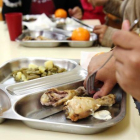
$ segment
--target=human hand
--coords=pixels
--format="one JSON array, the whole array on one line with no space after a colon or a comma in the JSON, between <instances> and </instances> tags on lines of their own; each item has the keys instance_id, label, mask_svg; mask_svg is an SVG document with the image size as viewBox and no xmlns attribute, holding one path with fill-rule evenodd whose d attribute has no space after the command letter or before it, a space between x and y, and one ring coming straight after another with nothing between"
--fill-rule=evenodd
<instances>
[{"instance_id":1,"label":"human hand","mask_svg":"<svg viewBox=\"0 0 140 140\"><path fill-rule=\"evenodd\" d=\"M113 36L113 41L116 46L114 50L113 49L113 54L116 60L115 64L116 66L116 77L119 84L122 88L122 89L128 93L130 93L133 97L139 101L140 101L140 38L138 35L131 33L127 31L117 31ZM124 30L128 30L129 28L129 24L126 20L123 24L123 28Z\"/></svg>"},{"instance_id":2,"label":"human hand","mask_svg":"<svg viewBox=\"0 0 140 140\"><path fill-rule=\"evenodd\" d=\"M100 44L101 43L103 39L105 33L108 27L105 25L96 25L94 28L93 32L98 35L99 39Z\"/></svg>"},{"instance_id":3,"label":"human hand","mask_svg":"<svg viewBox=\"0 0 140 140\"><path fill-rule=\"evenodd\" d=\"M68 11L70 16L73 17L77 18L78 19L82 19L82 12L81 8L77 7L72 8L74 9L69 9Z\"/></svg>"},{"instance_id":4,"label":"human hand","mask_svg":"<svg viewBox=\"0 0 140 140\"><path fill-rule=\"evenodd\" d=\"M107 0L89 0L87 1L93 5L93 7L99 6L103 6L109 1Z\"/></svg>"},{"instance_id":5,"label":"human hand","mask_svg":"<svg viewBox=\"0 0 140 140\"><path fill-rule=\"evenodd\" d=\"M97 88L101 87L100 90L101 91L94 92L96 91L91 92L93 93L91 94L96 93L94 94L93 98L95 98L95 99L106 95L109 94L109 93L115 85L116 84L115 69L115 63L114 65L115 60L113 56L104 67L97 72L95 79L95 87ZM88 74L84 82L84 86L86 87L87 79L89 76L90 75L102 65L104 64L104 62L108 59L112 52L106 52L108 53L104 53L93 57L90 62L88 68ZM102 85L100 84L101 82L102 84Z\"/></svg>"}]
</instances>

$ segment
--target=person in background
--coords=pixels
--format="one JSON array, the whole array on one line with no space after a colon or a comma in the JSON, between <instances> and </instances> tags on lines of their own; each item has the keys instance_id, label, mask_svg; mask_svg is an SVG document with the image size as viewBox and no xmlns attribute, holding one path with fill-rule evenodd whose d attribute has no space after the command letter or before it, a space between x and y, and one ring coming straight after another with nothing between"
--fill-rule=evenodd
<instances>
[{"instance_id":1,"label":"person in background","mask_svg":"<svg viewBox=\"0 0 140 140\"><path fill-rule=\"evenodd\" d=\"M2 12L4 20L4 14L12 12L21 12L24 14L22 15L31 14L40 14L44 13L48 16L54 14L55 10L60 8L65 9L68 13L69 16L72 16L76 18L80 19L82 18L82 14L83 10L82 6L79 0L3 0L3 5Z\"/></svg>"},{"instance_id":2,"label":"person in background","mask_svg":"<svg viewBox=\"0 0 140 140\"><path fill-rule=\"evenodd\" d=\"M84 11L82 19L99 19L102 25L103 24L105 23L105 15L103 11L103 7L102 6L96 7L95 8L87 1L89 0L81 0L82 8L83 6Z\"/></svg>"},{"instance_id":3,"label":"person in background","mask_svg":"<svg viewBox=\"0 0 140 140\"><path fill-rule=\"evenodd\" d=\"M88 0L94 7L99 6L103 6L104 11L122 19L123 20L128 19L130 22L131 25L134 21L134 20L140 17L140 0L123 0L125 1L119 0ZM102 46L111 47L112 45L112 36L114 32L118 30L118 29L113 28L105 25L99 25L94 27L94 33L98 34L99 38L99 40ZM140 27L140 22L137 27L137 29ZM137 33L138 30L136 30Z\"/></svg>"}]
</instances>

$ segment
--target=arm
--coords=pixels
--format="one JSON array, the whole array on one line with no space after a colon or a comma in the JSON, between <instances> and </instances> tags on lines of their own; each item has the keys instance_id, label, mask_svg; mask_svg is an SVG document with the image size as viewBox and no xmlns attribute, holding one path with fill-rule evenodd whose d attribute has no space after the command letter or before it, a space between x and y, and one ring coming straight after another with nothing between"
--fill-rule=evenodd
<instances>
[{"instance_id":1,"label":"arm","mask_svg":"<svg viewBox=\"0 0 140 140\"><path fill-rule=\"evenodd\" d=\"M112 42L112 36L114 32L118 30L119 29L111 28L113 27L109 27L106 25L97 25L94 27L94 31L93 32L98 35L99 39L100 42L102 46L111 47L113 43Z\"/></svg>"},{"instance_id":2,"label":"arm","mask_svg":"<svg viewBox=\"0 0 140 140\"><path fill-rule=\"evenodd\" d=\"M108 0L108 1L104 6L104 11L107 13L109 13L121 18L122 17L121 14L123 8L126 2L125 0L123 2L119 0Z\"/></svg>"},{"instance_id":3,"label":"arm","mask_svg":"<svg viewBox=\"0 0 140 140\"><path fill-rule=\"evenodd\" d=\"M111 47L113 43L112 39L112 35L115 34L113 33L119 30L111 27L107 27L106 31L101 41L100 41L102 46Z\"/></svg>"}]
</instances>

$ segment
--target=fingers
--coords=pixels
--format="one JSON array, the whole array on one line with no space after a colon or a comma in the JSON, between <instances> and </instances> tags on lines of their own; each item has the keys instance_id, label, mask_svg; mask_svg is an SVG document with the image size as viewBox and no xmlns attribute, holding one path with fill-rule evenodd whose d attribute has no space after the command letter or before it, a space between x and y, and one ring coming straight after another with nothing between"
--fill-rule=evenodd
<instances>
[{"instance_id":1,"label":"fingers","mask_svg":"<svg viewBox=\"0 0 140 140\"><path fill-rule=\"evenodd\" d=\"M113 51L113 56L115 57L116 61L118 61L123 64L127 62L129 60L125 59L130 55L131 55L131 51L130 50L119 47L116 46Z\"/></svg>"},{"instance_id":2,"label":"fingers","mask_svg":"<svg viewBox=\"0 0 140 140\"><path fill-rule=\"evenodd\" d=\"M94 98L96 99L106 95L109 94L110 91L112 90L116 83L112 83L112 82L108 80L109 81L104 82L104 84L101 88L100 91L96 92L93 97Z\"/></svg>"},{"instance_id":3,"label":"fingers","mask_svg":"<svg viewBox=\"0 0 140 140\"><path fill-rule=\"evenodd\" d=\"M140 41L139 35L138 37L137 35L130 33L132 32L124 31L119 31L115 32L112 38L115 45L116 45L122 48L127 49L132 49L136 47L138 43L139 45ZM135 43L136 41L137 43Z\"/></svg>"},{"instance_id":4,"label":"fingers","mask_svg":"<svg viewBox=\"0 0 140 140\"><path fill-rule=\"evenodd\" d=\"M69 9L68 11L70 16L72 16L78 19L81 19L82 17L82 10L78 7L74 7L73 9Z\"/></svg>"},{"instance_id":5,"label":"fingers","mask_svg":"<svg viewBox=\"0 0 140 140\"><path fill-rule=\"evenodd\" d=\"M122 30L124 30L128 31L130 27L130 22L128 20L124 20L122 26Z\"/></svg>"},{"instance_id":6,"label":"fingers","mask_svg":"<svg viewBox=\"0 0 140 140\"><path fill-rule=\"evenodd\" d=\"M100 29L104 26L102 25L96 25L94 28L94 30Z\"/></svg>"},{"instance_id":7,"label":"fingers","mask_svg":"<svg viewBox=\"0 0 140 140\"><path fill-rule=\"evenodd\" d=\"M75 15L76 13L81 11L82 10L78 7L74 7L73 10L72 10Z\"/></svg>"}]
</instances>

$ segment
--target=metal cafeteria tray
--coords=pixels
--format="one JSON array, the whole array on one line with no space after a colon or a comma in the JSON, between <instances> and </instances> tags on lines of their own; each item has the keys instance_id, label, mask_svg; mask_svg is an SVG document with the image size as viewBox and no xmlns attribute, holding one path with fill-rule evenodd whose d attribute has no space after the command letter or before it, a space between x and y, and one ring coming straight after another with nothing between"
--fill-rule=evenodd
<instances>
[{"instance_id":1,"label":"metal cafeteria tray","mask_svg":"<svg viewBox=\"0 0 140 140\"><path fill-rule=\"evenodd\" d=\"M22 45L28 47L56 47L60 46L61 43L66 43L71 47L92 47L94 43L97 39L97 35L93 33L91 33L91 36L89 41L74 41L70 40L71 34L71 32L66 31L59 29L50 29L50 31L47 30L43 31L27 31L21 34L16 40L18 42ZM47 38L51 38L55 40L33 40L25 41L21 40L26 36L30 36L34 38L39 37L37 36L42 36Z\"/></svg>"},{"instance_id":2,"label":"metal cafeteria tray","mask_svg":"<svg viewBox=\"0 0 140 140\"><path fill-rule=\"evenodd\" d=\"M0 103L1 109L3 112L0 118L14 119L23 121L26 125L32 128L37 129L52 131L81 134L92 134L100 132L116 124L122 120L125 116L126 106L126 95L118 86L114 87L114 89L110 92L118 95L118 94L122 95L122 96L121 100L111 107L105 107L101 109L105 109L111 112L112 119L107 121L99 120L96 119L91 116L87 118L80 120L77 122L70 122L72 121L66 119L63 111L62 111L57 108L55 109L59 111L55 114L50 116L43 119L33 119L33 116L50 111L51 111L56 108L50 107L45 107L40 104L40 98L43 93L44 92L34 92L32 95L29 91L27 95L18 95L20 96L8 94L10 93L6 90L5 86L1 85L0 86ZM53 86L55 87L62 90L67 89L74 89L82 85L83 85L83 81L78 81L80 82L76 82L62 85L60 84ZM47 88L51 88L51 85L50 87Z\"/></svg>"},{"instance_id":3,"label":"metal cafeteria tray","mask_svg":"<svg viewBox=\"0 0 140 140\"><path fill-rule=\"evenodd\" d=\"M60 45L61 41L69 39L68 38L68 36L61 34L53 32L48 30L40 31L29 31L29 30L24 32L15 40L18 42L20 42L20 44L25 46L32 47L56 47ZM27 36L31 36L29 37L37 38L39 36L45 37L51 40L33 40L23 41L23 39Z\"/></svg>"},{"instance_id":4,"label":"metal cafeteria tray","mask_svg":"<svg viewBox=\"0 0 140 140\"><path fill-rule=\"evenodd\" d=\"M11 75L11 74L14 70L18 70L22 68L27 68L30 63L31 65L31 63L35 64L39 66L44 66L44 62L49 61L47 60L52 60L54 64L60 67L60 68L64 68L68 71L63 73L58 74L56 75L60 75L60 76L64 74L64 75L77 68L78 67L78 63L75 61L68 59L58 59L38 57L26 57L24 58L19 58L13 59L9 61L7 61L7 62L0 66L0 84L4 84L8 85L15 84L17 83ZM49 77L54 77L54 75L50 75L52 76L46 76ZM46 77L42 78L41 79L45 79ZM39 79L41 78L37 78ZM31 79L30 81L32 81Z\"/></svg>"},{"instance_id":5,"label":"metal cafeteria tray","mask_svg":"<svg viewBox=\"0 0 140 140\"><path fill-rule=\"evenodd\" d=\"M51 86L53 86L58 83L61 84L69 82L72 82L80 79L80 81L82 77L82 79L86 78L81 76L84 76L81 74L86 72L85 71L81 71L80 68L80 67L76 61L65 59L59 59L45 58L27 57L25 58L19 58L8 61L0 67L0 84L5 85L6 89L8 90L10 94L17 94L15 95L22 94L27 94L28 89L29 91L34 93L34 91L41 91L46 89L46 85ZM11 75L12 71L17 70L24 67L29 67L27 66L31 63L33 63L39 66L43 66L45 61L49 61L47 60L51 60L53 61L55 65L59 66L59 67L67 69L67 72L62 73L41 78L36 79L28 81L29 82L16 82L12 76ZM2 123L4 119L0 119L0 123ZM73 76L71 76L71 71L73 74ZM56 81L57 81L57 83L53 82ZM67 78L68 76L69 78L69 79ZM64 79L63 81L61 80ZM80 69L80 73L79 71ZM57 75L57 77L55 76Z\"/></svg>"}]
</instances>

